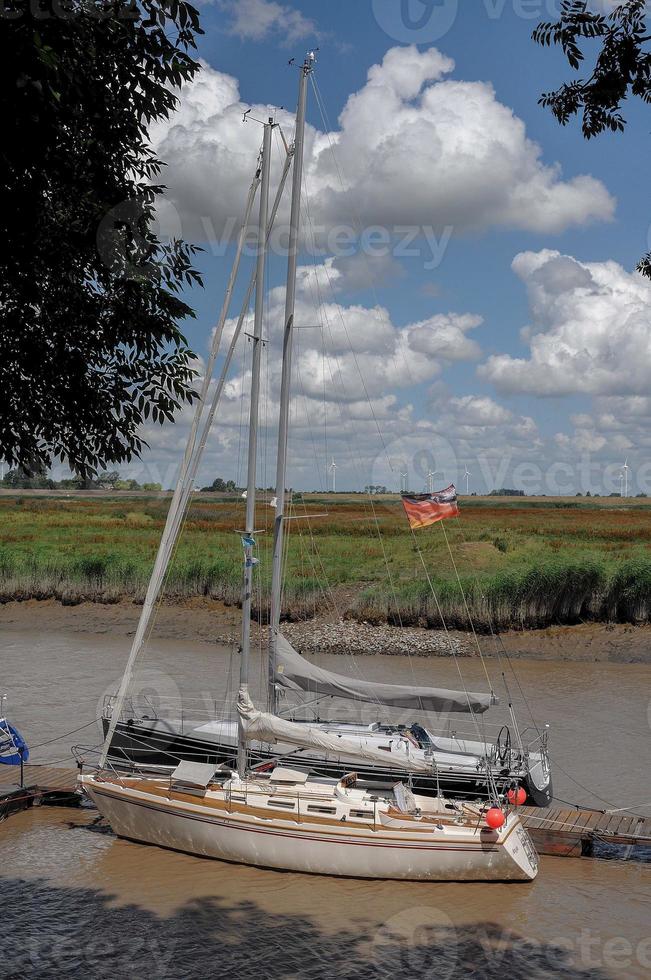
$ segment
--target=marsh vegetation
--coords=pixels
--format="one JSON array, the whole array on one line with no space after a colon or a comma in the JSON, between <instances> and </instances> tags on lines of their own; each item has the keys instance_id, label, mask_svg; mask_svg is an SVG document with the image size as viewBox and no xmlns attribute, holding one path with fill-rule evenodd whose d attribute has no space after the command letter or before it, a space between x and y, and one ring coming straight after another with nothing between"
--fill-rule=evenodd
<instances>
[{"instance_id":1,"label":"marsh vegetation","mask_svg":"<svg viewBox=\"0 0 651 980\"><path fill-rule=\"evenodd\" d=\"M398 498L337 495L296 497L292 506L284 596L284 615L292 620L330 613L368 622L440 627L440 609L450 627L469 628L468 609L477 628L533 628L582 620L644 622L651 618L651 503L643 501L535 498L473 498L461 501L461 519L410 533ZM65 602L143 600L170 498L105 496L64 498L32 496L0 497L0 599L55 598ZM244 500L203 494L193 501L165 583L166 602L202 595L232 605L239 603L242 550L237 529L243 526ZM273 510L263 505L259 509L257 615L266 618Z\"/></svg>"}]
</instances>

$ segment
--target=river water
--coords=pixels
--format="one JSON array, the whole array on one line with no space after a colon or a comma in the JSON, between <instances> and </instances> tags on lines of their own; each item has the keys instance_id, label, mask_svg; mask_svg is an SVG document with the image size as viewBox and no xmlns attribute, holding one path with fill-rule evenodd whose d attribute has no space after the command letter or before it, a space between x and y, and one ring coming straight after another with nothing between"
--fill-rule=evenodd
<instances>
[{"instance_id":1,"label":"river water","mask_svg":"<svg viewBox=\"0 0 651 980\"><path fill-rule=\"evenodd\" d=\"M634 861L543 858L538 879L533 884L444 884L376 882L294 875L208 861L116 839L96 821L96 811L40 808L14 816L0 826L0 973L1 977L223 978L315 978L578 977L642 977L651 974L651 864ZM523 723L528 719L525 697L537 724L549 723L557 798L601 806L623 806L650 801L649 666L519 661L506 674ZM33 746L33 761L68 764L72 744L98 742L96 718L102 695L115 689L127 652L125 637L4 628L2 635L3 686L11 696L6 711ZM206 644L153 641L137 683L153 698L182 695L210 706L233 682L236 666L232 653ZM322 657L323 665L395 681L460 686L454 661L371 656L356 664L342 657ZM461 664L467 687L482 690L486 685L480 663L468 661ZM262 684L262 663L254 657L254 687ZM499 694L499 671L489 664Z\"/></svg>"}]
</instances>

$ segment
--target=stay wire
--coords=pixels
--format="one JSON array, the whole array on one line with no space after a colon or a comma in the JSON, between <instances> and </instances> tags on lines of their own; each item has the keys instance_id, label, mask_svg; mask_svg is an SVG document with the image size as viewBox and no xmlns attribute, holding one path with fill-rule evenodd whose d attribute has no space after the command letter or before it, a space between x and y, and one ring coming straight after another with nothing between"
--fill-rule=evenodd
<instances>
[{"instance_id":1,"label":"stay wire","mask_svg":"<svg viewBox=\"0 0 651 980\"><path fill-rule=\"evenodd\" d=\"M445 541L450 559L452 564L459 589L462 596L464 606L472 632L475 644L485 676L492 696L495 696L492 682L488 672L476 631L474 623L467 600L467 599L449 541L445 527L445 520L440 520L439 522Z\"/></svg>"},{"instance_id":2,"label":"stay wire","mask_svg":"<svg viewBox=\"0 0 651 980\"><path fill-rule=\"evenodd\" d=\"M345 319L340 307L335 298L334 305L339 315L346 340L354 361L375 426L381 441L385 456L392 468L383 434L376 415L356 353L353 348ZM370 491L367 495L372 520L380 545L387 575L396 610L398 610L397 594L391 573L377 514ZM314 264L314 273L317 314L322 317L321 327L323 331L323 320L332 339L332 333L320 284L315 260ZM310 199L308 189L305 185L306 219L306 224L312 232L312 240L315 245L310 209ZM323 270L333 298L335 294L331 278L328 273L327 266L322 265ZM333 388L336 392L337 386L331 370L329 360L326 358ZM407 654L412 678L415 682L415 674L410 653ZM341 402L338 402L340 413L347 423L351 420L343 413ZM355 664L357 672L359 667Z\"/></svg>"}]
</instances>

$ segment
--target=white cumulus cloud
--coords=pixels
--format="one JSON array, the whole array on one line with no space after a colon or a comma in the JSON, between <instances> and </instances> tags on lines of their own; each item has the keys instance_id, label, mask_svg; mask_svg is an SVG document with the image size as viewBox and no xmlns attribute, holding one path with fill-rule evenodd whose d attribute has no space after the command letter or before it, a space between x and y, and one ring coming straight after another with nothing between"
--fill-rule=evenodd
<instances>
[{"instance_id":1,"label":"white cumulus cloud","mask_svg":"<svg viewBox=\"0 0 651 980\"><path fill-rule=\"evenodd\" d=\"M524 122L496 98L492 84L451 79L455 63L435 48L420 51L414 46L389 49L380 64L370 67L365 85L348 98L334 130L306 127L305 171L311 218L321 237L331 241L337 226L376 225L398 233L401 226L474 232L496 227L551 232L612 217L615 202L601 182L586 174L563 179L559 166L544 163L539 145L527 137ZM241 102L237 80L204 63L202 73L182 91L179 110L168 121L152 126L151 137L158 154L167 164L165 179L169 189L162 211L175 218L188 239L232 236L243 207L261 138L259 125L242 123L243 112L251 107L253 117L266 118L269 107ZM293 125L293 115L283 110L275 114L289 136ZM282 151L279 143L274 164L274 180L279 174ZM312 104L310 119L318 114Z\"/></svg>"},{"instance_id":2,"label":"white cumulus cloud","mask_svg":"<svg viewBox=\"0 0 651 980\"><path fill-rule=\"evenodd\" d=\"M536 253L524 252L515 257L512 268L527 286L532 322L522 334L529 347L529 357L519 358L504 354L491 356L479 370L480 375L489 380L501 391L546 395L646 395L651 387L651 283L639 274L628 272L614 261L586 263L556 251L545 250Z\"/></svg>"},{"instance_id":3,"label":"white cumulus cloud","mask_svg":"<svg viewBox=\"0 0 651 980\"><path fill-rule=\"evenodd\" d=\"M229 16L229 32L243 40L261 41L271 36L280 34L288 45L307 36L314 36L318 33L315 23L294 7L271 0L219 0L219 5Z\"/></svg>"}]
</instances>

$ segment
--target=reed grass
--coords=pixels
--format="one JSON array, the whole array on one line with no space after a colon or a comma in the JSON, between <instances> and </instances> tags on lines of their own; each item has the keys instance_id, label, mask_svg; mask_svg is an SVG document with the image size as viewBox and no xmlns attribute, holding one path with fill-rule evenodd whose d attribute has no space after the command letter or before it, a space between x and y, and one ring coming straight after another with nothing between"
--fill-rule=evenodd
<instances>
[{"instance_id":1,"label":"reed grass","mask_svg":"<svg viewBox=\"0 0 651 980\"><path fill-rule=\"evenodd\" d=\"M283 611L286 618L299 619L329 612L368 622L440 627L442 613L448 625L466 630L470 615L478 629L530 628L587 620L642 622L651 620L651 507L585 502L475 500L462 503L462 519L446 523L450 550L439 525L410 534L397 501L341 497L297 502L289 529ZM165 519L169 499L2 497L0 501L0 601L54 598L64 602L143 600ZM193 503L166 579L165 596L169 602L200 596L235 605L240 599L242 550L237 529L243 526L243 501L201 498ZM255 612L264 621L268 615L268 591L271 562L271 509L262 507L259 518L265 529L259 535ZM307 517L326 511L326 518Z\"/></svg>"}]
</instances>

